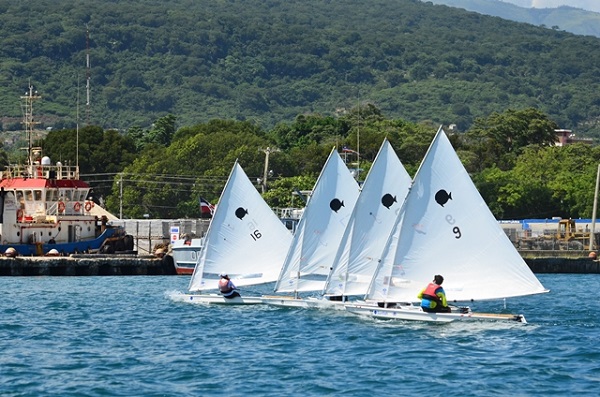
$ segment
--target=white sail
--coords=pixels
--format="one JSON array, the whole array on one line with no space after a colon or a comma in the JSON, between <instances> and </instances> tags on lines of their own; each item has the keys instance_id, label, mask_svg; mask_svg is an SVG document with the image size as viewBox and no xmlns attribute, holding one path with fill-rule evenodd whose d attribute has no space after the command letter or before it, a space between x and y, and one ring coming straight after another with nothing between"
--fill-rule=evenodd
<instances>
[{"instance_id":1,"label":"white sail","mask_svg":"<svg viewBox=\"0 0 600 397\"><path fill-rule=\"evenodd\" d=\"M291 234L272 210L266 203L248 178L240 165L236 161L224 189L206 235L204 247L191 279L189 290L196 291L217 288L220 273L227 273L237 287L272 282L277 279L292 238Z\"/></svg>"},{"instance_id":2,"label":"white sail","mask_svg":"<svg viewBox=\"0 0 600 397\"><path fill-rule=\"evenodd\" d=\"M443 286L450 301L461 301L495 299L541 293L546 291L516 250L485 203L456 154L443 130L440 128L416 174L401 214L387 243L377 272L367 297L378 301L399 302L415 302L419 291L431 281L436 273L445 277Z\"/></svg>"},{"instance_id":3,"label":"white sail","mask_svg":"<svg viewBox=\"0 0 600 397\"><path fill-rule=\"evenodd\" d=\"M314 188L297 228L278 280L275 287L276 292L322 291L327 277L331 269L336 252L359 193L359 187L342 159L334 148L330 154Z\"/></svg>"},{"instance_id":4,"label":"white sail","mask_svg":"<svg viewBox=\"0 0 600 397\"><path fill-rule=\"evenodd\" d=\"M411 179L389 142L385 139L366 178L337 252L333 267L326 284L324 293L330 295L366 295L372 278L377 268L382 251L410 187Z\"/></svg>"}]
</instances>

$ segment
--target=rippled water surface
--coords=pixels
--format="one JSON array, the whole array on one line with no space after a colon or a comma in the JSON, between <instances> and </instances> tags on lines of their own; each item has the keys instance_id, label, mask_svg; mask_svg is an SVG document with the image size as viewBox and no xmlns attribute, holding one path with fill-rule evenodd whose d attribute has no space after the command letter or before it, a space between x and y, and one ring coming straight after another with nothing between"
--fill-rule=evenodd
<instances>
[{"instance_id":1,"label":"rippled water surface","mask_svg":"<svg viewBox=\"0 0 600 397\"><path fill-rule=\"evenodd\" d=\"M496 396L511 395L598 395L600 384L600 325L597 297L600 286L600 275L539 275L540 281L552 292L543 295L510 299L506 311L525 314L529 324L483 323L429 324L372 320L336 311L271 308L267 306L228 307L206 306L174 302L170 296L187 290L188 276L0 278L0 396L151 396L264 395L282 396L319 395L385 396L432 395ZM476 311L503 311L502 302L472 304ZM266 287L255 292L271 293L270 288Z\"/></svg>"}]
</instances>

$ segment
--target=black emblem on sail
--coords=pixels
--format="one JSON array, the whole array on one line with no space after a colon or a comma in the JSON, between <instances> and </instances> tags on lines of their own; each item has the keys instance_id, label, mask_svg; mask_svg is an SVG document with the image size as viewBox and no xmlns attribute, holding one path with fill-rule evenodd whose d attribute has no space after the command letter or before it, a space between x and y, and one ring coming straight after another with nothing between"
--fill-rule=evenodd
<instances>
[{"instance_id":1,"label":"black emblem on sail","mask_svg":"<svg viewBox=\"0 0 600 397\"><path fill-rule=\"evenodd\" d=\"M246 216L244 215L248 214L248 210L241 207L239 207L235 212L236 217L237 217L241 220Z\"/></svg>"},{"instance_id":2,"label":"black emblem on sail","mask_svg":"<svg viewBox=\"0 0 600 397\"><path fill-rule=\"evenodd\" d=\"M448 201L452 199L451 192L449 193L444 190L444 189L440 189L435 195L435 200L439 205L443 207Z\"/></svg>"},{"instance_id":3,"label":"black emblem on sail","mask_svg":"<svg viewBox=\"0 0 600 397\"><path fill-rule=\"evenodd\" d=\"M344 202L339 200L339 199L336 198L330 201L330 207L333 211L337 213L340 208L343 207L344 207Z\"/></svg>"},{"instance_id":4,"label":"black emblem on sail","mask_svg":"<svg viewBox=\"0 0 600 397\"><path fill-rule=\"evenodd\" d=\"M396 202L397 202L396 197L391 195L391 194L388 193L383 196L382 195L381 201L382 205L388 209Z\"/></svg>"}]
</instances>

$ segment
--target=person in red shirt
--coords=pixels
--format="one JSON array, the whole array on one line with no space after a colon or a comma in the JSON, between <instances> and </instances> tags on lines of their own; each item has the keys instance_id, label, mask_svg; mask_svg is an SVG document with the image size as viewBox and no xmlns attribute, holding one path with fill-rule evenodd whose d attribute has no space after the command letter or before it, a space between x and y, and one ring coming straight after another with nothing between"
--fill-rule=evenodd
<instances>
[{"instance_id":1,"label":"person in red shirt","mask_svg":"<svg viewBox=\"0 0 600 397\"><path fill-rule=\"evenodd\" d=\"M237 297L241 297L236 287L232 282L227 274L221 273L220 276L221 277L218 283L219 290L221 294L222 294L224 298L231 299Z\"/></svg>"}]
</instances>

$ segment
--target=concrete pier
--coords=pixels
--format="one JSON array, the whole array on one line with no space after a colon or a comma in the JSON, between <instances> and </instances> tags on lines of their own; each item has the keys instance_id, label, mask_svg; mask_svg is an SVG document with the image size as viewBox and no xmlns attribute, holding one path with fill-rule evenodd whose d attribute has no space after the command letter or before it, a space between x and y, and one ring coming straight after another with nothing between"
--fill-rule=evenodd
<instances>
[{"instance_id":1,"label":"concrete pier","mask_svg":"<svg viewBox=\"0 0 600 397\"><path fill-rule=\"evenodd\" d=\"M175 274L175 268L169 268L159 259L149 255L145 256L131 255L81 255L79 256L57 257L32 257L0 258L0 276L116 276L139 275L170 275Z\"/></svg>"},{"instance_id":2,"label":"concrete pier","mask_svg":"<svg viewBox=\"0 0 600 397\"><path fill-rule=\"evenodd\" d=\"M0 257L0 276L117 276L140 275L175 275L175 269L170 265L151 255L74 255L66 257L22 257L12 258ZM560 254L549 255L549 253L544 251L538 252L530 251L522 254L526 263L534 273L559 273L600 274L600 262L586 256L581 252L577 253L570 251Z\"/></svg>"},{"instance_id":3,"label":"concrete pier","mask_svg":"<svg viewBox=\"0 0 600 397\"><path fill-rule=\"evenodd\" d=\"M562 273L585 274L600 274L600 262L586 257L584 258L548 258L525 258L525 261L533 272L538 274L547 273Z\"/></svg>"},{"instance_id":4,"label":"concrete pier","mask_svg":"<svg viewBox=\"0 0 600 397\"><path fill-rule=\"evenodd\" d=\"M563 273L586 274L600 274L600 261L590 257L588 252L579 250L523 250L519 252L534 273Z\"/></svg>"}]
</instances>

